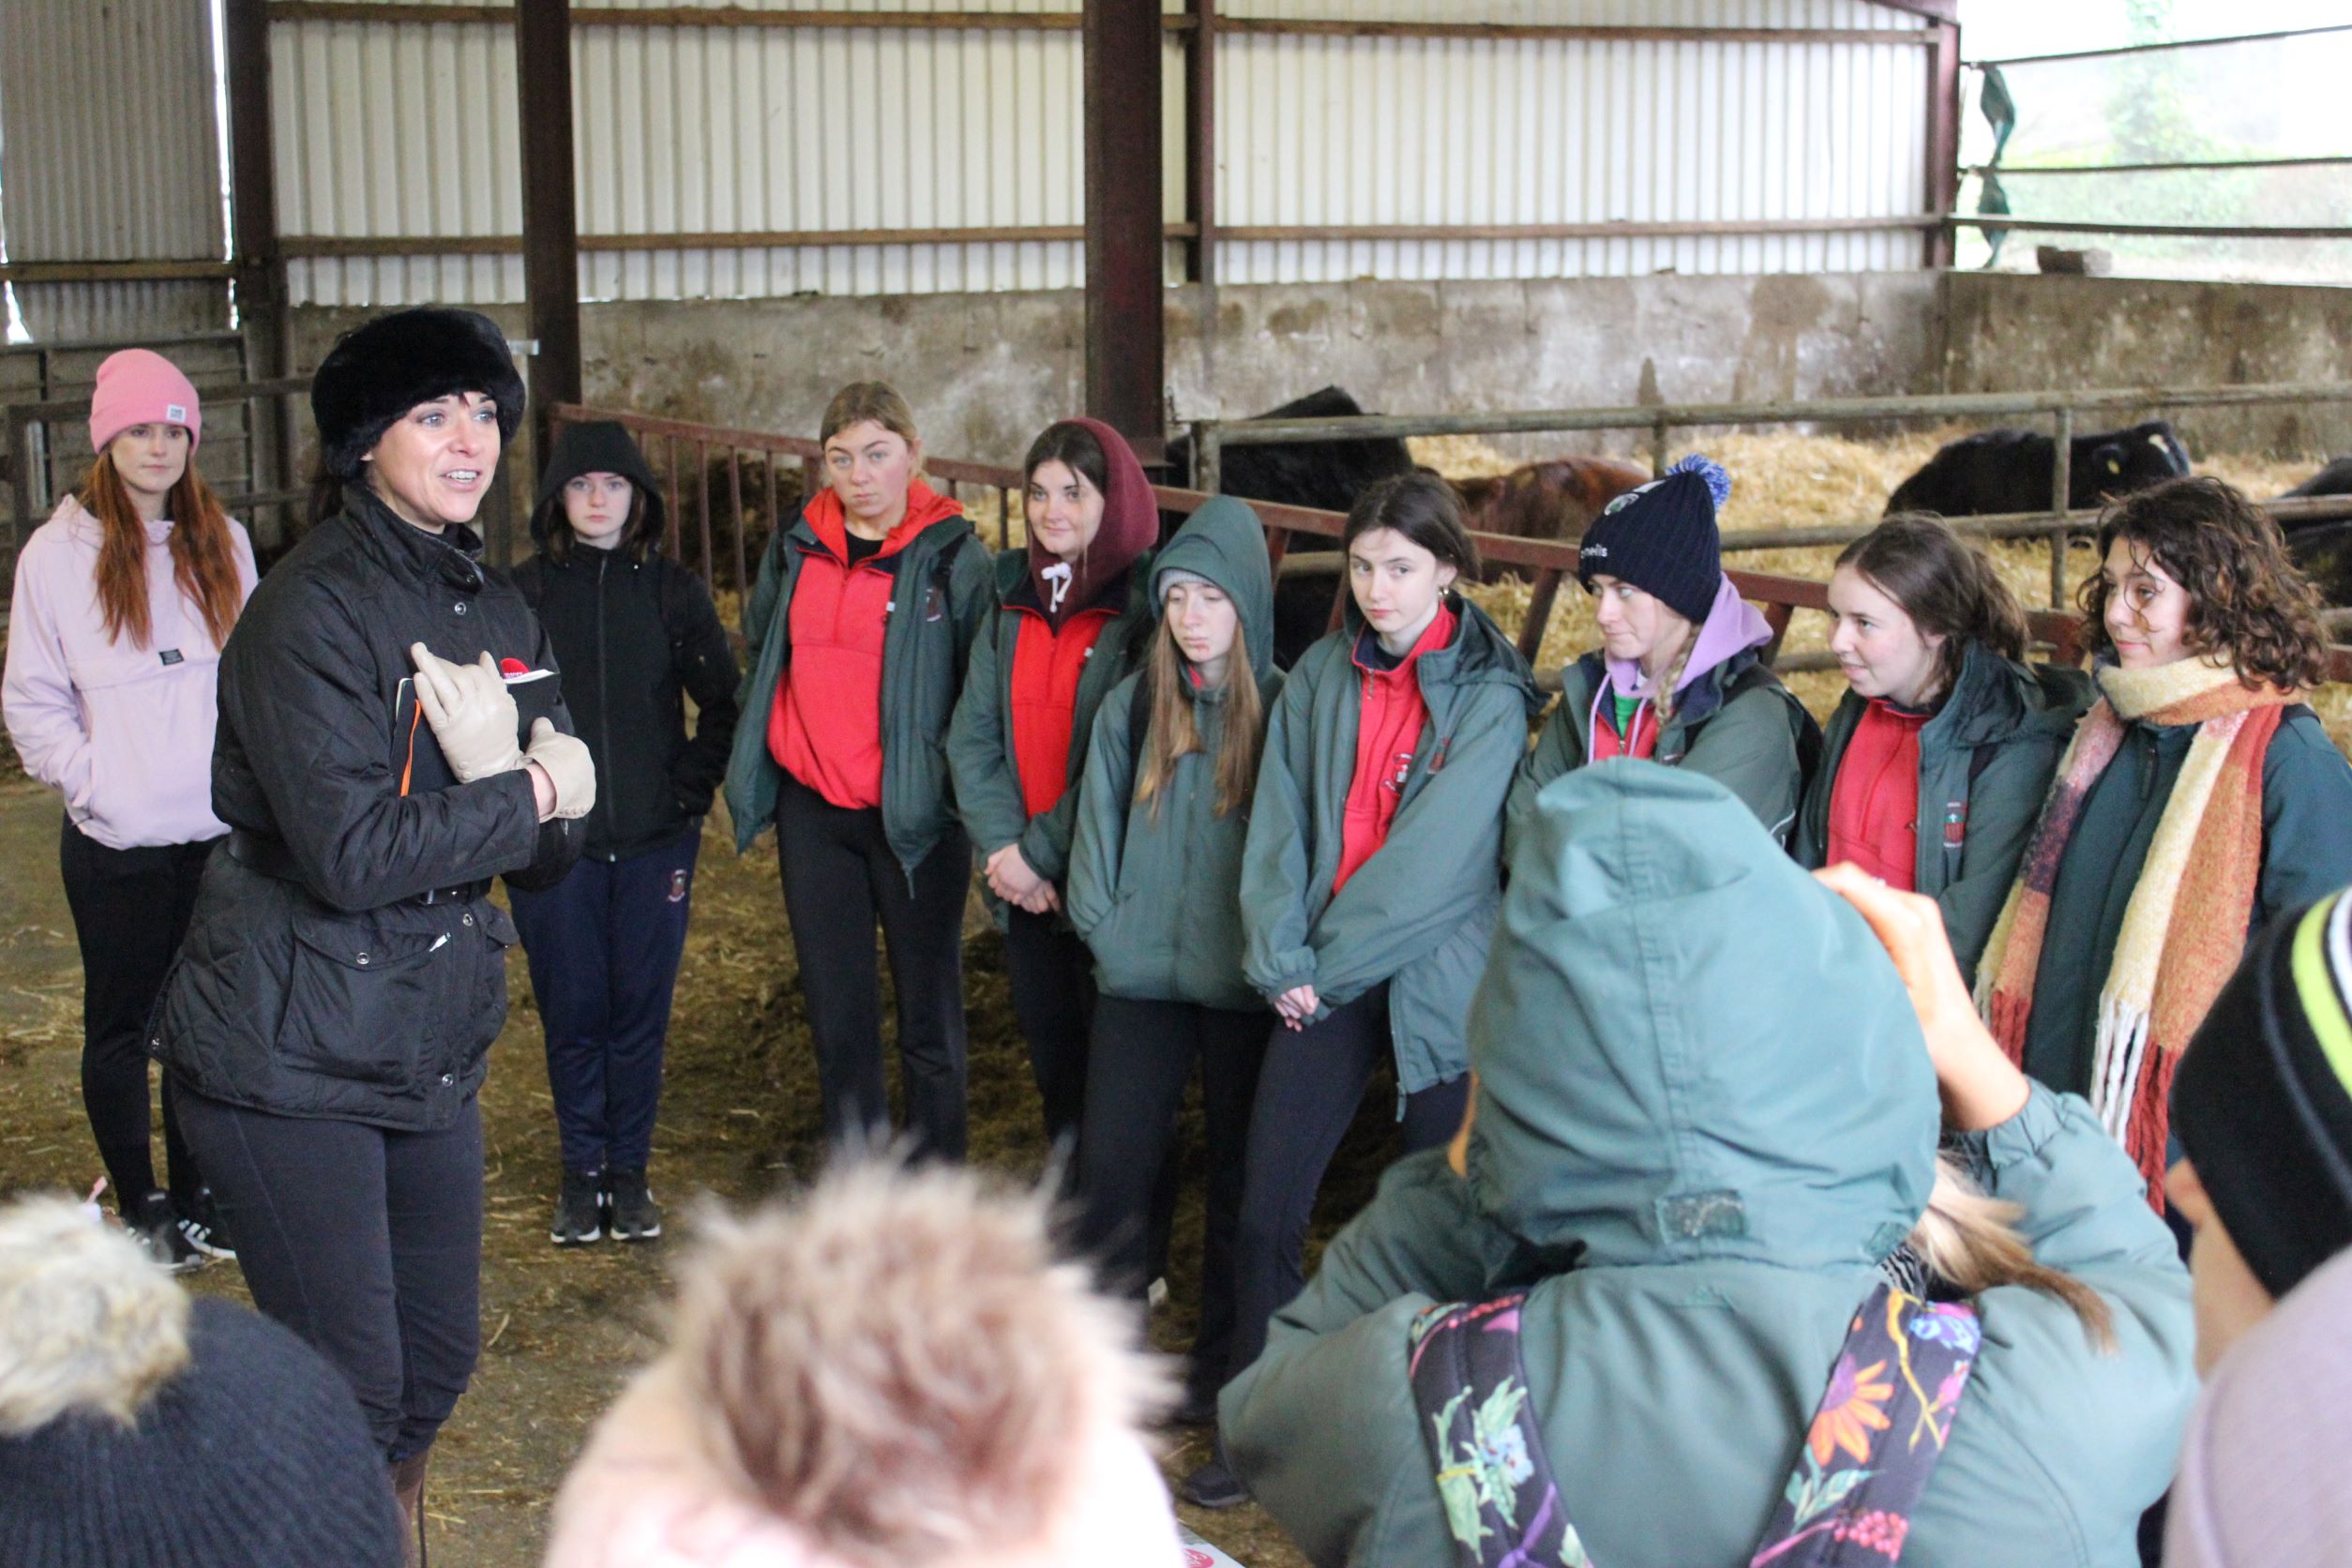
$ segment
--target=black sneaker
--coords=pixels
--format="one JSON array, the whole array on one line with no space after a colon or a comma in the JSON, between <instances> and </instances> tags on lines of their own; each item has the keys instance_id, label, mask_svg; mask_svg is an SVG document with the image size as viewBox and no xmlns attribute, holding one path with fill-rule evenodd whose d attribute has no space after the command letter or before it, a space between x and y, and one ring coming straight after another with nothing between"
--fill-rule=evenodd
<instances>
[{"instance_id":1,"label":"black sneaker","mask_svg":"<svg viewBox=\"0 0 2352 1568\"><path fill-rule=\"evenodd\" d=\"M615 1170L606 1173L611 1233L617 1240L626 1242L656 1240L662 1234L662 1210L651 1195L644 1170Z\"/></svg>"},{"instance_id":2,"label":"black sneaker","mask_svg":"<svg viewBox=\"0 0 2352 1568\"><path fill-rule=\"evenodd\" d=\"M160 1189L149 1192L124 1215L125 1227L156 1263L173 1274L186 1274L203 1266L204 1259L190 1244L183 1232L168 1194Z\"/></svg>"},{"instance_id":3,"label":"black sneaker","mask_svg":"<svg viewBox=\"0 0 2352 1568\"><path fill-rule=\"evenodd\" d=\"M199 1189L188 1212L181 1214L177 1222L182 1235L195 1251L210 1259L234 1261L236 1255L227 1228L209 1185Z\"/></svg>"},{"instance_id":4,"label":"black sneaker","mask_svg":"<svg viewBox=\"0 0 2352 1568\"><path fill-rule=\"evenodd\" d=\"M1180 1497L1197 1506L1208 1509L1229 1509L1248 1500L1249 1493L1221 1458L1212 1458L1184 1478L1176 1488Z\"/></svg>"},{"instance_id":5,"label":"black sneaker","mask_svg":"<svg viewBox=\"0 0 2352 1568\"><path fill-rule=\"evenodd\" d=\"M603 1235L601 1173L567 1170L564 1173L561 1190L550 1229L550 1239L558 1245L581 1245L598 1242Z\"/></svg>"}]
</instances>

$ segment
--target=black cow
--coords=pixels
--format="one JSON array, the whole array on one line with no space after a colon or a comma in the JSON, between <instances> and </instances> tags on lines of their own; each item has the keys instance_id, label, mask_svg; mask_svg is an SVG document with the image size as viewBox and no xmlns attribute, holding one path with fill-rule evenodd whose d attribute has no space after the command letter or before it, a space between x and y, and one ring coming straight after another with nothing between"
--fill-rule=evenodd
<instances>
[{"instance_id":1,"label":"black cow","mask_svg":"<svg viewBox=\"0 0 2352 1568\"><path fill-rule=\"evenodd\" d=\"M1394 438L1361 438L1342 441L1225 446L1220 449L1221 491L1229 495L1319 509L1346 512L1359 494L1378 480L1415 467L1404 442ZM1337 386L1327 386L1254 417L1285 419L1355 416L1365 412L1349 393ZM1188 434L1168 445L1168 468L1190 486L1192 471L1192 441Z\"/></svg>"},{"instance_id":2,"label":"black cow","mask_svg":"<svg viewBox=\"0 0 2352 1568\"><path fill-rule=\"evenodd\" d=\"M2327 496L2352 494L2352 455L2334 458L2314 476L2287 491L2280 498Z\"/></svg>"},{"instance_id":3,"label":"black cow","mask_svg":"<svg viewBox=\"0 0 2352 1568\"><path fill-rule=\"evenodd\" d=\"M1228 495L1345 513L1364 490L1381 478L1411 471L1415 466L1404 442L1394 438L1365 438L1342 441L1226 446L1220 452L1220 491ZM1274 600L1275 660L1284 670L1325 631L1334 593L1345 588L1342 574L1301 574L1277 581ZM1364 413L1353 397L1337 386L1327 386L1256 417L1287 419L1351 416ZM1191 439L1187 435L1168 444L1168 461L1171 474L1189 486L1193 470ZM1294 533L1287 548L1301 553L1335 549L1337 541Z\"/></svg>"},{"instance_id":4,"label":"black cow","mask_svg":"<svg viewBox=\"0 0 2352 1568\"><path fill-rule=\"evenodd\" d=\"M2047 511L2050 504L2054 441L2049 435L2001 428L1947 443L1923 466L1900 484L1887 503L1886 513L1926 511L1948 517ZM2079 509L2191 473L2188 455L2169 422L2157 419L2122 430L2073 437L2070 449L2069 506Z\"/></svg>"},{"instance_id":5,"label":"black cow","mask_svg":"<svg viewBox=\"0 0 2352 1568\"><path fill-rule=\"evenodd\" d=\"M2286 535L2290 554L2328 604L2352 607L2352 519L2299 519L2280 520ZM2333 459L2314 475L2278 499L2352 495L2352 455Z\"/></svg>"}]
</instances>

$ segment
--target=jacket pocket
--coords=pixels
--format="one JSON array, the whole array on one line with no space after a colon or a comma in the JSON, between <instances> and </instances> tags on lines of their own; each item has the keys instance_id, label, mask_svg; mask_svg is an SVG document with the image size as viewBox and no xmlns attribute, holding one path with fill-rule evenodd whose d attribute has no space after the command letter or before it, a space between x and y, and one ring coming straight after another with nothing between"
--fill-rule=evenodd
<instances>
[{"instance_id":1,"label":"jacket pocket","mask_svg":"<svg viewBox=\"0 0 2352 1568\"><path fill-rule=\"evenodd\" d=\"M450 939L445 932L394 927L377 912L350 915L296 911L291 923L294 941L288 978L287 1004L277 1043L288 1063L331 1077L394 1088L409 1087L434 1039L448 977Z\"/></svg>"},{"instance_id":2,"label":"jacket pocket","mask_svg":"<svg viewBox=\"0 0 2352 1568\"><path fill-rule=\"evenodd\" d=\"M482 969L474 1019L475 1035L485 1050L502 1028L507 1010L507 951L518 943L519 934L506 910L485 899L475 905L475 913L484 941L478 960Z\"/></svg>"}]
</instances>

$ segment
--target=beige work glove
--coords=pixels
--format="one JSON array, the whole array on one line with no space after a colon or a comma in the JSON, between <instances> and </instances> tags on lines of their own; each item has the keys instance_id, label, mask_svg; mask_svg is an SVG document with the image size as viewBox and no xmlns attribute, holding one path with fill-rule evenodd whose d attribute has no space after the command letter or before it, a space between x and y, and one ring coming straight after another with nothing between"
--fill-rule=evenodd
<instances>
[{"instance_id":1,"label":"beige work glove","mask_svg":"<svg viewBox=\"0 0 2352 1568\"><path fill-rule=\"evenodd\" d=\"M555 793L554 818L569 820L585 817L596 803L596 786L593 759L583 741L559 731L548 718L542 716L534 721L526 761L542 768Z\"/></svg>"},{"instance_id":2,"label":"beige work glove","mask_svg":"<svg viewBox=\"0 0 2352 1568\"><path fill-rule=\"evenodd\" d=\"M521 767L523 760L517 742L519 720L516 705L488 652L477 664L460 665L436 656L419 641L409 649L415 666L418 701L453 775L463 784Z\"/></svg>"}]
</instances>

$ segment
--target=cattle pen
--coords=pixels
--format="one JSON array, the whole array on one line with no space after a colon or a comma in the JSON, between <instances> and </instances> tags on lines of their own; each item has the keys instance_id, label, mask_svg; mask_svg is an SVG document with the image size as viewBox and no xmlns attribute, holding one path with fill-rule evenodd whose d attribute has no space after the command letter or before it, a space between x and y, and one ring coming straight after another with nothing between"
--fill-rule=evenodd
<instances>
[{"instance_id":1,"label":"cattle pen","mask_svg":"<svg viewBox=\"0 0 2352 1568\"><path fill-rule=\"evenodd\" d=\"M2190 387L2148 387L1914 395L1797 400L1641 405L1437 415L1377 415L1309 419L1202 419L1192 422L1195 486L1212 493L1219 488L1222 450L1229 446L1425 436L1647 431L1652 475L1665 474L1669 431L1755 425L1855 425L1904 420L2043 416L2054 422L2052 503L2049 511L1950 519L1959 532L1995 539L2043 537L2049 542L2049 608L2062 611L2067 598L2067 545L2095 524L2098 509L2071 509L2069 460L2078 415L2185 408L2352 402L2352 383L2328 382ZM1847 525L1726 532L1725 553L1847 544L1870 532L1877 519ZM2352 497L2309 497L2263 504L2280 522L2352 518ZM1547 607L1553 582L1538 579L1536 603Z\"/></svg>"},{"instance_id":2,"label":"cattle pen","mask_svg":"<svg viewBox=\"0 0 2352 1568\"><path fill-rule=\"evenodd\" d=\"M1382 415L1311 420L1198 421L1192 427L1205 470L1220 446L1292 440L1651 429L1652 470L1663 471L1666 430L1741 424L1826 423L2029 413L2056 414L2062 454L2074 413L2176 405L2352 400L2352 384L2328 383L2190 389L1966 395L1435 415ZM668 492L671 552L698 568L715 590L748 590L754 566L746 554L746 518L779 519L777 467L799 466L801 494L813 494L820 443L808 437L708 425L631 411L564 403L550 413L557 425L592 419L620 422L645 445ZM2061 508L2051 513L1953 520L1960 531L1996 539L2047 537L2052 544L2052 604L2028 615L2032 637L2062 662L2076 662L2086 648L2081 618L2064 607L2064 541L2090 530L2097 513ZM1522 655L1534 661L1561 583L1576 575L1576 543L1479 533L1473 536L1486 560L1531 573L1531 594L1517 641ZM975 490L995 501L1001 544L1008 543L1021 472L1004 465L926 456L926 470L951 496ZM1778 644L1796 611L1827 611L1826 581L1734 569L1727 573L1743 596L1762 605ZM1346 521L1342 513L1243 498L1260 518L1277 571L1284 571L1293 535L1336 541ZM1839 545L1867 534L1871 521L1852 525L1725 532L1725 553ZM2314 497L2265 504L2273 515L2299 520L2352 517L2352 497ZM1153 487L1163 511L1186 516L1215 492L1213 478L1196 488ZM2331 679L2352 682L2352 646L2339 644L2331 653ZM1824 668L1818 654L1790 654L1774 660L1785 672ZM701 475L701 484L681 487L680 475Z\"/></svg>"}]
</instances>

